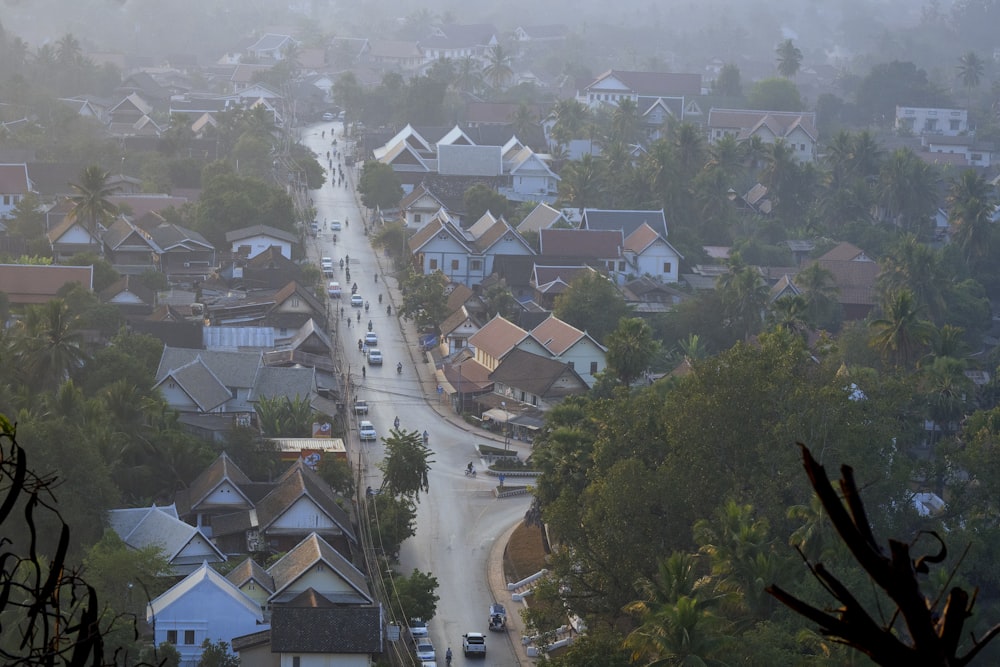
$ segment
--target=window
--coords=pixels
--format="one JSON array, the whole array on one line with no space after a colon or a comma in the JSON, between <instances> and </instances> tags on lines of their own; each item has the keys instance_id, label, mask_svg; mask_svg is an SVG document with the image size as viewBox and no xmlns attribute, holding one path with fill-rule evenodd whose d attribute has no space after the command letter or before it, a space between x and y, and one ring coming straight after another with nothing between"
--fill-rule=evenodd
<instances>
[{"instance_id":1,"label":"window","mask_svg":"<svg viewBox=\"0 0 1000 667\"><path fill-rule=\"evenodd\" d=\"M238 398L238 389L235 387L226 387L229 389L231 396L232 400Z\"/></svg>"},{"instance_id":2,"label":"window","mask_svg":"<svg viewBox=\"0 0 1000 667\"><path fill-rule=\"evenodd\" d=\"M482 260L470 260L470 270L477 271L481 271L483 267Z\"/></svg>"},{"instance_id":3,"label":"window","mask_svg":"<svg viewBox=\"0 0 1000 667\"><path fill-rule=\"evenodd\" d=\"M184 630L184 645L195 645L195 630Z\"/></svg>"},{"instance_id":4,"label":"window","mask_svg":"<svg viewBox=\"0 0 1000 667\"><path fill-rule=\"evenodd\" d=\"M806 146L803 142L801 145L800 143L800 151L802 151L804 152L806 148Z\"/></svg>"},{"instance_id":5,"label":"window","mask_svg":"<svg viewBox=\"0 0 1000 667\"><path fill-rule=\"evenodd\" d=\"M291 306L296 308L300 306L300 300L298 296L293 296L291 300Z\"/></svg>"},{"instance_id":6,"label":"window","mask_svg":"<svg viewBox=\"0 0 1000 667\"><path fill-rule=\"evenodd\" d=\"M292 667L301 667L301 657L299 656L293 656L292 659Z\"/></svg>"},{"instance_id":7,"label":"window","mask_svg":"<svg viewBox=\"0 0 1000 667\"><path fill-rule=\"evenodd\" d=\"M433 271L437 270L438 266L438 261L435 259L430 259L429 261L428 268L432 271Z\"/></svg>"},{"instance_id":8,"label":"window","mask_svg":"<svg viewBox=\"0 0 1000 667\"><path fill-rule=\"evenodd\" d=\"M961 124L959 120L949 120L949 126L951 131L959 131L961 128Z\"/></svg>"},{"instance_id":9,"label":"window","mask_svg":"<svg viewBox=\"0 0 1000 667\"><path fill-rule=\"evenodd\" d=\"M594 361L590 363L590 374L593 375L597 373L598 371L598 362Z\"/></svg>"},{"instance_id":10,"label":"window","mask_svg":"<svg viewBox=\"0 0 1000 667\"><path fill-rule=\"evenodd\" d=\"M620 272L624 272L626 267L624 262L626 261L622 260L618 262L618 271Z\"/></svg>"},{"instance_id":11,"label":"window","mask_svg":"<svg viewBox=\"0 0 1000 667\"><path fill-rule=\"evenodd\" d=\"M177 630L167 630L167 636L166 640L168 644L176 645L178 638L178 634Z\"/></svg>"},{"instance_id":12,"label":"window","mask_svg":"<svg viewBox=\"0 0 1000 667\"><path fill-rule=\"evenodd\" d=\"M4 205L10 205L11 201L11 196L9 195L4 195L3 197L3 201Z\"/></svg>"},{"instance_id":13,"label":"window","mask_svg":"<svg viewBox=\"0 0 1000 667\"><path fill-rule=\"evenodd\" d=\"M518 399L522 402L525 402L526 398L526 395L524 391L521 391L520 394L520 399Z\"/></svg>"},{"instance_id":14,"label":"window","mask_svg":"<svg viewBox=\"0 0 1000 667\"><path fill-rule=\"evenodd\" d=\"M451 270L456 272L459 268L459 260L454 258L451 262Z\"/></svg>"},{"instance_id":15,"label":"window","mask_svg":"<svg viewBox=\"0 0 1000 667\"><path fill-rule=\"evenodd\" d=\"M663 274L667 274L671 273L672 269L672 263L670 262L664 262L663 265Z\"/></svg>"},{"instance_id":16,"label":"window","mask_svg":"<svg viewBox=\"0 0 1000 667\"><path fill-rule=\"evenodd\" d=\"M422 214L418 213L414 215L414 222L417 223L421 223L422 221Z\"/></svg>"}]
</instances>

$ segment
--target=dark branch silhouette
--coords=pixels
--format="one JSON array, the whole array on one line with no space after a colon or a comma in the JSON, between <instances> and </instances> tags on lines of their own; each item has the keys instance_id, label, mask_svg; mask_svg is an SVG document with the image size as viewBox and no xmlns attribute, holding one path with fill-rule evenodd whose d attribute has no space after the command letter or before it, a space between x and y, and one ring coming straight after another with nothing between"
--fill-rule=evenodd
<instances>
[{"instance_id":1,"label":"dark branch silhouette","mask_svg":"<svg viewBox=\"0 0 1000 667\"><path fill-rule=\"evenodd\" d=\"M872 531L850 466L842 466L839 484L843 500L838 496L823 467L812 456L808 448L800 444L805 469L812 486L841 538L859 564L897 606L889 625L881 624L871 617L857 598L830 572L821 564L809 564L811 572L821 584L841 605L833 615L808 604L775 585L769 586L767 591L790 609L816 623L823 634L864 652L880 665L905 665L920 667L957 667L968 665L1000 631L1000 625L993 626L981 639L972 638L972 648L963 656L957 655L964 623L971 615L975 600L961 587L951 587L942 609L938 607L939 599L931 601L922 593L916 575L928 572L928 565L942 562L948 553L945 543L935 532L928 533L941 545L938 553L913 560L909 545L894 539L888 539L888 553L879 546ZM893 624L900 615L906 627L906 633L894 631Z\"/></svg>"}]
</instances>

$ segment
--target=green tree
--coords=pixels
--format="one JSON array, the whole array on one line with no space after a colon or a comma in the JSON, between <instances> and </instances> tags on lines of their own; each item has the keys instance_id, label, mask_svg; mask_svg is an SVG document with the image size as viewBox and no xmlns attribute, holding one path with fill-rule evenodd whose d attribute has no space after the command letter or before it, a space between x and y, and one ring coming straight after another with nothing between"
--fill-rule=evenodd
<instances>
[{"instance_id":1,"label":"green tree","mask_svg":"<svg viewBox=\"0 0 1000 667\"><path fill-rule=\"evenodd\" d=\"M556 298L554 310L556 317L588 333L601 343L618 325L619 321L630 312L624 298L611 281L594 271L589 271L572 281L565 292Z\"/></svg>"},{"instance_id":2,"label":"green tree","mask_svg":"<svg viewBox=\"0 0 1000 667\"><path fill-rule=\"evenodd\" d=\"M415 535L416 525L416 505L411 499L404 497L397 497L387 493L375 493L367 496L369 507L368 517L369 529L375 549L387 558L394 558L398 553L401 544L407 539Z\"/></svg>"},{"instance_id":3,"label":"green tree","mask_svg":"<svg viewBox=\"0 0 1000 667\"><path fill-rule=\"evenodd\" d=\"M316 417L309 398L296 395L293 399L286 396L259 396L255 405L255 409L261 429L264 435L272 438L283 437L310 437L312 425Z\"/></svg>"},{"instance_id":4,"label":"green tree","mask_svg":"<svg viewBox=\"0 0 1000 667\"><path fill-rule=\"evenodd\" d=\"M792 39L786 39L777 46L775 50L778 71L781 76L787 78L793 78L797 73L801 66L803 56L801 50L795 46ZM757 107L760 108L771 108L769 107Z\"/></svg>"},{"instance_id":5,"label":"green tree","mask_svg":"<svg viewBox=\"0 0 1000 667\"><path fill-rule=\"evenodd\" d=\"M353 496L355 487L353 470L349 461L331 456L324 456L321 460L317 471L321 478L336 492L345 497Z\"/></svg>"},{"instance_id":6,"label":"green tree","mask_svg":"<svg viewBox=\"0 0 1000 667\"><path fill-rule=\"evenodd\" d=\"M582 136L583 129L589 118L590 113L587 107L575 99L567 99L557 102L553 110L555 121L551 131L552 137L559 145L568 145L570 141Z\"/></svg>"},{"instance_id":7,"label":"green tree","mask_svg":"<svg viewBox=\"0 0 1000 667\"><path fill-rule=\"evenodd\" d=\"M403 196L403 191L398 177L390 165L371 160L364 163L358 186L358 191L365 207L372 209L386 209L396 207Z\"/></svg>"},{"instance_id":8,"label":"green tree","mask_svg":"<svg viewBox=\"0 0 1000 667\"><path fill-rule=\"evenodd\" d=\"M572 161L564 167L558 187L559 197L559 205L574 207L580 209L598 206L602 203L605 193L606 176L602 162L596 159L590 154L584 154L581 159Z\"/></svg>"},{"instance_id":9,"label":"green tree","mask_svg":"<svg viewBox=\"0 0 1000 667\"><path fill-rule=\"evenodd\" d=\"M729 271L719 278L717 288L720 294L728 326L744 340L748 339L761 328L769 293L767 285L756 268L743 263L740 254L736 253L729 259Z\"/></svg>"},{"instance_id":10,"label":"green tree","mask_svg":"<svg viewBox=\"0 0 1000 667\"><path fill-rule=\"evenodd\" d=\"M434 618L439 597L435 594L439 585L437 578L429 573L421 572L415 568L408 577L392 572L392 589L394 593L391 602L396 618L403 620L414 618L419 618L426 621Z\"/></svg>"},{"instance_id":11,"label":"green tree","mask_svg":"<svg viewBox=\"0 0 1000 667\"><path fill-rule=\"evenodd\" d=\"M742 91L741 74L738 65L731 63L727 63L721 68L717 77L712 85L713 91L717 94L732 97L742 97Z\"/></svg>"},{"instance_id":12,"label":"green tree","mask_svg":"<svg viewBox=\"0 0 1000 667\"><path fill-rule=\"evenodd\" d=\"M922 310L911 290L903 289L888 295L881 304L882 316L871 321L870 326L872 333L871 345L887 360L891 360L899 366L908 367L912 363L919 348L926 343L931 333L931 324L922 318Z\"/></svg>"},{"instance_id":13,"label":"green tree","mask_svg":"<svg viewBox=\"0 0 1000 667\"><path fill-rule=\"evenodd\" d=\"M606 357L609 368L616 374L620 383L628 388L649 366L659 351L659 344L653 337L652 328L641 318L622 317L615 330L608 334L606 342L607 350Z\"/></svg>"},{"instance_id":14,"label":"green tree","mask_svg":"<svg viewBox=\"0 0 1000 667\"><path fill-rule=\"evenodd\" d=\"M511 81L514 75L511 56L500 44L495 44L486 50L486 63L483 68L483 77L495 91L500 91Z\"/></svg>"},{"instance_id":15,"label":"green tree","mask_svg":"<svg viewBox=\"0 0 1000 667\"><path fill-rule=\"evenodd\" d=\"M253 178L245 178L236 174L232 165L223 161L217 161L205 166L202 176L202 192L195 208L196 228L218 247L224 247L226 233L233 230L258 224L265 224L285 231L294 232L296 219L292 199L283 189Z\"/></svg>"},{"instance_id":16,"label":"green tree","mask_svg":"<svg viewBox=\"0 0 1000 667\"><path fill-rule=\"evenodd\" d=\"M973 89L979 86L981 78L984 72L984 64L982 60L975 51L968 51L959 58L959 63L956 68L960 80L962 84L966 89L968 94L968 106L972 107L972 93Z\"/></svg>"},{"instance_id":17,"label":"green tree","mask_svg":"<svg viewBox=\"0 0 1000 667\"><path fill-rule=\"evenodd\" d=\"M933 167L922 160L911 149L903 148L893 152L880 171L876 187L876 193L882 219L907 232L920 233L927 230L931 215L935 212L938 200L938 176Z\"/></svg>"},{"instance_id":18,"label":"green tree","mask_svg":"<svg viewBox=\"0 0 1000 667\"><path fill-rule=\"evenodd\" d=\"M820 266L818 262L813 262L801 270L794 278L794 284L799 289L804 301L806 309L806 320L812 327L826 327L831 328L839 321L840 307L837 298L839 290L834 283L834 278L830 271Z\"/></svg>"},{"instance_id":19,"label":"green tree","mask_svg":"<svg viewBox=\"0 0 1000 667\"><path fill-rule=\"evenodd\" d=\"M475 221L479 220L487 211L497 218L506 216L510 203L504 196L484 183L477 183L466 190L463 195L463 200L468 219Z\"/></svg>"},{"instance_id":20,"label":"green tree","mask_svg":"<svg viewBox=\"0 0 1000 667\"><path fill-rule=\"evenodd\" d=\"M507 319L513 319L521 308L508 287L502 283L497 283L485 289L482 295L482 300L484 304L485 312L487 319L492 319L493 316L499 315Z\"/></svg>"},{"instance_id":21,"label":"green tree","mask_svg":"<svg viewBox=\"0 0 1000 667\"><path fill-rule=\"evenodd\" d=\"M240 659L230 651L228 642L221 640L213 643L210 639L206 638L201 645L202 653L198 663L198 667L240 667Z\"/></svg>"},{"instance_id":22,"label":"green tree","mask_svg":"<svg viewBox=\"0 0 1000 667\"><path fill-rule=\"evenodd\" d=\"M82 334L79 317L71 314L65 300L53 299L44 304L27 308L23 319L18 322L14 331L13 348L16 367L22 373L25 383L37 389L53 389L69 377L70 373L82 367L88 356L82 347Z\"/></svg>"},{"instance_id":23,"label":"green tree","mask_svg":"<svg viewBox=\"0 0 1000 667\"><path fill-rule=\"evenodd\" d=\"M172 574L172 567L160 548L155 545L136 550L125 544L115 531L107 529L101 539L88 550L84 560L85 571L89 582L93 585L100 598L121 616L114 619L118 622L143 616L147 603L168 588L168 579Z\"/></svg>"},{"instance_id":24,"label":"green tree","mask_svg":"<svg viewBox=\"0 0 1000 667\"><path fill-rule=\"evenodd\" d=\"M383 474L381 490L395 496L400 496L417 503L421 491L429 492L429 475L432 452L423 442L421 434L417 431L405 431L393 428L389 438L384 438L385 457L378 465Z\"/></svg>"},{"instance_id":25,"label":"green tree","mask_svg":"<svg viewBox=\"0 0 1000 667\"><path fill-rule=\"evenodd\" d=\"M951 180L947 198L950 207L949 219L954 228L953 238L962 249L968 262L975 263L988 255L992 233L992 215L996 205L996 201L992 187L985 178L972 170L966 170L956 179Z\"/></svg>"},{"instance_id":26,"label":"green tree","mask_svg":"<svg viewBox=\"0 0 1000 667\"><path fill-rule=\"evenodd\" d=\"M797 87L788 78L775 78L763 79L754 83L747 97L750 108L797 112L803 110L803 104Z\"/></svg>"},{"instance_id":27,"label":"green tree","mask_svg":"<svg viewBox=\"0 0 1000 667\"><path fill-rule=\"evenodd\" d=\"M445 290L448 284L448 279L440 270L430 274L410 274L404 279L403 302L398 312L403 316L414 319L419 327L435 327L447 317L447 297Z\"/></svg>"},{"instance_id":28,"label":"green tree","mask_svg":"<svg viewBox=\"0 0 1000 667\"><path fill-rule=\"evenodd\" d=\"M78 183L71 183L70 186L74 193L69 198L72 207L68 215L71 219L81 222L87 229L95 240L99 238L98 227L110 222L118 212L117 206L111 201L111 197L116 193L117 188L108 184L111 174L98 166L94 165L85 168L81 173L78 179Z\"/></svg>"}]
</instances>

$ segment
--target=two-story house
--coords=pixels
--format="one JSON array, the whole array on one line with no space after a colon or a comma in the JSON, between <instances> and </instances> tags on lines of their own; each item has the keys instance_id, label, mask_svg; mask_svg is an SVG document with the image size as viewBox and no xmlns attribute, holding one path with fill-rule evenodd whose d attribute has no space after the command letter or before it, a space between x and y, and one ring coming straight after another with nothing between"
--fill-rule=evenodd
<instances>
[{"instance_id":1,"label":"two-story house","mask_svg":"<svg viewBox=\"0 0 1000 667\"><path fill-rule=\"evenodd\" d=\"M664 283L677 283L679 278L679 265L683 257L676 249L649 224L643 223L624 239L624 254L629 268L628 273L636 277L648 276ZM617 274L621 278L628 277Z\"/></svg>"},{"instance_id":2,"label":"two-story house","mask_svg":"<svg viewBox=\"0 0 1000 667\"><path fill-rule=\"evenodd\" d=\"M233 255L249 260L273 247L277 247L285 258L292 259L292 247L299 241L294 234L266 225L256 225L251 227L237 229L226 233L226 241L231 244L231 250Z\"/></svg>"},{"instance_id":3,"label":"two-story house","mask_svg":"<svg viewBox=\"0 0 1000 667\"><path fill-rule=\"evenodd\" d=\"M32 183L28 173L27 164L0 164L0 218L9 217L16 206L25 196L33 191Z\"/></svg>"},{"instance_id":4,"label":"two-story house","mask_svg":"<svg viewBox=\"0 0 1000 667\"><path fill-rule=\"evenodd\" d=\"M554 360L567 364L585 383L588 388L594 385L597 374L606 370L606 355L607 349L586 332L578 329L554 316L550 316L530 331L530 337L537 341ZM518 344L519 348L525 347L522 342Z\"/></svg>"},{"instance_id":5,"label":"two-story house","mask_svg":"<svg viewBox=\"0 0 1000 667\"><path fill-rule=\"evenodd\" d=\"M967 109L933 108L897 106L895 116L895 127L898 132L920 135L933 135L956 136L969 132L968 113Z\"/></svg>"},{"instance_id":6,"label":"two-story house","mask_svg":"<svg viewBox=\"0 0 1000 667\"><path fill-rule=\"evenodd\" d=\"M185 575L195 570L204 562L217 563L225 561L226 557L203 532L179 519L175 506L160 507L155 505L149 507L108 510L107 515L108 524L129 547L136 550L152 547L158 548L175 575Z\"/></svg>"},{"instance_id":7,"label":"two-story house","mask_svg":"<svg viewBox=\"0 0 1000 667\"><path fill-rule=\"evenodd\" d=\"M709 111L707 123L710 143L714 143L725 136L732 136L741 142L757 136L765 143L772 144L781 140L791 148L796 159L800 162L811 162L815 159L819 140L814 112L792 112L761 110L719 109L713 108Z\"/></svg>"},{"instance_id":8,"label":"two-story house","mask_svg":"<svg viewBox=\"0 0 1000 667\"><path fill-rule=\"evenodd\" d=\"M441 58L459 61L467 57L482 59L487 49L498 44L497 29L491 24L456 24L452 23L435 26L428 37L419 41L426 62L433 62Z\"/></svg>"}]
</instances>

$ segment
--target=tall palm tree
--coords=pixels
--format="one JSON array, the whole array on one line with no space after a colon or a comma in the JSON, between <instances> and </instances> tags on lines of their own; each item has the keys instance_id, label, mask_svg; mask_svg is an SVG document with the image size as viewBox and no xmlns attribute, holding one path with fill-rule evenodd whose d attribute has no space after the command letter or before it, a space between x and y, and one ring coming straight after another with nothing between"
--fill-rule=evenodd
<instances>
[{"instance_id":1,"label":"tall palm tree","mask_svg":"<svg viewBox=\"0 0 1000 667\"><path fill-rule=\"evenodd\" d=\"M513 78L514 74L511 55L499 44L495 44L486 51L486 57L487 61L483 69L483 75L485 79L495 91L502 90Z\"/></svg>"},{"instance_id":2,"label":"tall palm tree","mask_svg":"<svg viewBox=\"0 0 1000 667\"><path fill-rule=\"evenodd\" d=\"M922 318L922 310L911 290L903 289L888 295L881 305L882 317L871 321L870 326L873 333L871 345L882 354L884 359L892 359L898 366L908 367L914 359L917 351L930 337L932 329L931 324Z\"/></svg>"},{"instance_id":3,"label":"tall palm tree","mask_svg":"<svg viewBox=\"0 0 1000 667\"><path fill-rule=\"evenodd\" d=\"M761 182L768 187L768 194L775 205L779 205L784 195L788 193L794 184L799 167L794 155L793 147L782 139L777 139L774 143L769 145L764 168L761 174Z\"/></svg>"},{"instance_id":4,"label":"tall palm tree","mask_svg":"<svg viewBox=\"0 0 1000 667\"><path fill-rule=\"evenodd\" d=\"M959 63L956 68L960 79L968 94L968 106L971 106L971 102L972 90L979 86L984 70L984 63L975 51L970 51L959 57Z\"/></svg>"},{"instance_id":5,"label":"tall palm tree","mask_svg":"<svg viewBox=\"0 0 1000 667\"><path fill-rule=\"evenodd\" d=\"M801 50L795 46L792 39L786 39L776 47L775 52L777 59L777 66L779 74L786 78L791 78L795 76L799 70L801 66L803 56Z\"/></svg>"},{"instance_id":6,"label":"tall palm tree","mask_svg":"<svg viewBox=\"0 0 1000 667\"><path fill-rule=\"evenodd\" d=\"M98 226L113 218L118 212L118 207L109 200L117 191L117 187L109 186L108 182L111 174L98 166L93 165L85 168L79 178L79 183L71 183L70 186L75 193L69 197L72 207L68 215L73 219L84 224L95 241L99 241Z\"/></svg>"},{"instance_id":7,"label":"tall palm tree","mask_svg":"<svg viewBox=\"0 0 1000 667\"><path fill-rule=\"evenodd\" d=\"M957 180L953 178L947 197L950 208L949 218L954 230L953 238L964 251L967 261L978 260L986 256L989 250L993 212L996 206L996 202L991 185L986 179L972 170L965 170Z\"/></svg>"},{"instance_id":8,"label":"tall palm tree","mask_svg":"<svg viewBox=\"0 0 1000 667\"><path fill-rule=\"evenodd\" d=\"M483 83L482 69L478 61L472 56L467 56L458 60L455 70L455 77L452 84L458 91L463 92L476 94L482 89Z\"/></svg>"},{"instance_id":9,"label":"tall palm tree","mask_svg":"<svg viewBox=\"0 0 1000 667\"><path fill-rule=\"evenodd\" d=\"M880 211L881 218L906 231L919 232L922 223L927 223L937 204L937 174L933 167L922 160L909 148L896 149L884 164L879 174L876 189L876 196Z\"/></svg>"},{"instance_id":10,"label":"tall palm tree","mask_svg":"<svg viewBox=\"0 0 1000 667\"><path fill-rule=\"evenodd\" d=\"M59 65L64 67L74 65L79 63L82 57L82 50L79 42L71 33L67 33L57 40L55 48L56 59Z\"/></svg>"},{"instance_id":11,"label":"tall palm tree","mask_svg":"<svg viewBox=\"0 0 1000 667\"><path fill-rule=\"evenodd\" d=\"M610 141L617 141L629 145L636 142L638 133L639 116L637 104L632 100L627 98L619 101L612 115L612 125L609 137Z\"/></svg>"},{"instance_id":12,"label":"tall palm tree","mask_svg":"<svg viewBox=\"0 0 1000 667\"><path fill-rule=\"evenodd\" d=\"M560 175L561 179L559 183L559 199L562 204L581 209L600 205L604 198L606 176L601 163L590 154L584 154L580 160L573 161L567 164Z\"/></svg>"},{"instance_id":13,"label":"tall palm tree","mask_svg":"<svg viewBox=\"0 0 1000 667\"><path fill-rule=\"evenodd\" d=\"M39 389L53 389L67 379L72 371L80 367L88 356L82 348L82 337L79 318L71 314L65 300L53 299L42 305L28 307L22 320L17 323L12 344L14 366L24 375L25 383Z\"/></svg>"},{"instance_id":14,"label":"tall palm tree","mask_svg":"<svg viewBox=\"0 0 1000 667\"><path fill-rule=\"evenodd\" d=\"M921 242L913 234L907 234L898 240L880 261L881 268L877 280L879 291L886 296L906 288L912 292L919 307L925 308L932 318L937 322L947 310L941 287L946 281L943 271L940 252Z\"/></svg>"},{"instance_id":15,"label":"tall palm tree","mask_svg":"<svg viewBox=\"0 0 1000 667\"><path fill-rule=\"evenodd\" d=\"M589 110L585 105L574 99L566 99L557 102L554 108L555 122L552 129L552 137L559 145L567 145L571 140L580 137L590 114Z\"/></svg>"},{"instance_id":16,"label":"tall palm tree","mask_svg":"<svg viewBox=\"0 0 1000 667\"><path fill-rule=\"evenodd\" d=\"M719 277L717 287L722 301L728 326L736 331L741 338L747 340L760 329L768 298L769 290L759 271L755 267L744 264L738 253L734 253L730 260L729 272Z\"/></svg>"},{"instance_id":17,"label":"tall palm tree","mask_svg":"<svg viewBox=\"0 0 1000 667\"><path fill-rule=\"evenodd\" d=\"M729 180L734 181L740 176L744 168L743 155L741 145L733 135L727 134L710 146L708 150L709 158L706 166L711 169L717 170L723 173Z\"/></svg>"},{"instance_id":18,"label":"tall palm tree","mask_svg":"<svg viewBox=\"0 0 1000 667\"><path fill-rule=\"evenodd\" d=\"M510 121L515 134L523 140L528 136L532 129L538 127L538 120L534 111L527 104L522 102L510 117Z\"/></svg>"}]
</instances>

